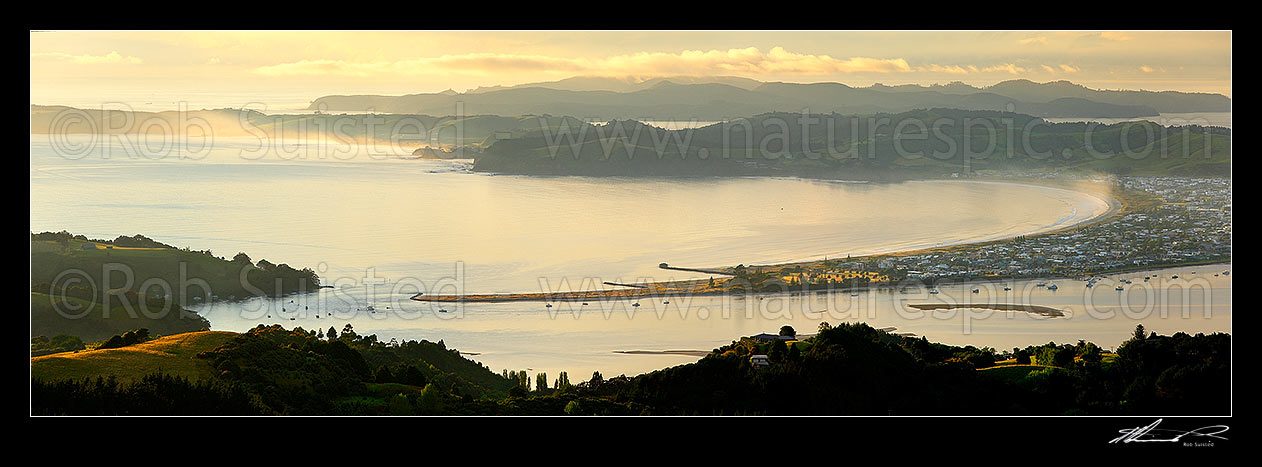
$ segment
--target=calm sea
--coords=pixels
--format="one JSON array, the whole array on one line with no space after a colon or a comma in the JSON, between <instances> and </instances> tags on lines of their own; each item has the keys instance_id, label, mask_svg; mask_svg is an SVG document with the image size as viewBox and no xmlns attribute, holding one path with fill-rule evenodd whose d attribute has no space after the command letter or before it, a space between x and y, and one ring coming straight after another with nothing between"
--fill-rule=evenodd
<instances>
[{"instance_id":1,"label":"calm sea","mask_svg":"<svg viewBox=\"0 0 1262 467\"><path fill-rule=\"evenodd\" d=\"M1174 318L1089 317L1080 302L1117 307L1123 303L1118 294L1083 300L1079 284L1063 283L1057 293L1034 287L1025 302L1079 310L1065 318L1048 319L1019 313L981 313L977 319L958 309L953 316L904 317L895 291L837 295L818 303L816 297L775 296L745 301L718 297L645 301L633 312L629 302L557 305L551 308L535 302L443 306L407 300L414 293L475 293L599 288L603 281L626 282L706 277L658 269L657 263L701 267L831 258L1015 236L1070 225L1106 211L1107 203L1094 196L1061 189L1004 183L955 181L872 184L769 178L615 178L507 176L471 173L467 161L401 160L388 148L339 157L297 146L262 155L251 138L218 138L208 151L198 144L139 147L126 139L74 136L62 141L31 135L31 231L66 230L102 239L139 233L172 245L211 250L220 257L246 251L252 258L316 269L331 288L303 296L201 307L214 329L242 331L264 322L324 329L352 324L359 334L375 333L381 338L442 340L492 368L567 373L580 380L598 369L607 376L638 373L697 359L689 355L623 354L616 351L708 350L745 335L775 331L784 323L810 334L820 322L863 321L944 342L1001 348L1084 339L1114 348L1139 321L1156 332L1230 330L1230 280L1204 269L1208 293L1195 288L1186 305L1149 300ZM961 292L943 288L942 297Z\"/></svg>"}]
</instances>

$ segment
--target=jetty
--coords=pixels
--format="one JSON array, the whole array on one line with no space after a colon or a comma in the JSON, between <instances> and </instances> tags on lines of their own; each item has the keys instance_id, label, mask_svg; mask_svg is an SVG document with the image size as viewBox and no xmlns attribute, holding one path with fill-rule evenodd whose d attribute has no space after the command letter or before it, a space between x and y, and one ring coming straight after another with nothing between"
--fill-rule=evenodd
<instances>
[{"instance_id":1,"label":"jetty","mask_svg":"<svg viewBox=\"0 0 1262 467\"><path fill-rule=\"evenodd\" d=\"M410 298L413 300L429 302L495 302L542 301L546 302L612 300L722 293L722 289L711 286L708 279L656 282L634 285L610 283L605 284L626 287L615 289L526 293L502 293L455 295L437 295L417 294Z\"/></svg>"},{"instance_id":2,"label":"jetty","mask_svg":"<svg viewBox=\"0 0 1262 467\"><path fill-rule=\"evenodd\" d=\"M709 274L713 274L731 276L737 276L734 272L715 269L688 268L682 267L676 267L668 265L669 264L664 262L659 264L659 269L671 270Z\"/></svg>"}]
</instances>

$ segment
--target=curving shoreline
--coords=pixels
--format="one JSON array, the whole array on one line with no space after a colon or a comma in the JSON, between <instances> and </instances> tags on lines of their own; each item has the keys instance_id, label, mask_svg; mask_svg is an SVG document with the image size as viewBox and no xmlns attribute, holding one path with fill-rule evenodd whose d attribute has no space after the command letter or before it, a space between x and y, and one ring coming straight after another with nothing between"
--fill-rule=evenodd
<instances>
[{"instance_id":1,"label":"curving shoreline","mask_svg":"<svg viewBox=\"0 0 1262 467\"><path fill-rule=\"evenodd\" d=\"M693 279L640 284L622 289L559 292L507 293L452 295L429 295L419 294L412 296L412 300L427 302L504 302L527 301L576 301L668 297L672 295L728 295L736 293L725 287L718 287L704 279ZM1127 204L1114 196L1066 186L1078 181L1057 180L1020 181L1002 180L960 180L959 182L1006 184L1039 187L1071 192L1095 198L1109 207L1099 214L1069 225L1059 226L1054 224L1042 230L925 248L907 249L889 252L865 254L850 259L874 258L920 254L928 252L943 252L960 248L970 248L1010 240L1019 236L1029 235L1042 236L1067 231L1104 221L1126 212ZM763 271L774 272L789 268L818 266L823 264L823 259L762 265L749 265ZM720 274L731 274L734 268L728 267L690 268L683 269L703 269ZM845 291L856 290L860 287L834 287L830 291ZM664 269L680 269L667 266L663 262ZM884 284L876 287L888 287L894 284Z\"/></svg>"}]
</instances>

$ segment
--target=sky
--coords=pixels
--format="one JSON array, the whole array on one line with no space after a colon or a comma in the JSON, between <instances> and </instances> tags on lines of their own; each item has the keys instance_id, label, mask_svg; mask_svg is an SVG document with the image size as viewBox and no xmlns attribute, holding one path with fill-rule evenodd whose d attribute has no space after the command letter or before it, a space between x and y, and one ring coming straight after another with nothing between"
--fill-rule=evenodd
<instances>
[{"instance_id":1,"label":"sky","mask_svg":"<svg viewBox=\"0 0 1262 467\"><path fill-rule=\"evenodd\" d=\"M738 76L764 81L839 82L855 86L962 82L983 87L1014 78L1041 82L1067 80L1097 89L1136 89L1218 93L1231 96L1231 31L30 31L31 103L94 107L117 101L140 108L221 107L262 103L275 109L304 107L311 99L330 94L373 94L396 95L556 80L574 76L609 76L643 78L666 76Z\"/></svg>"}]
</instances>

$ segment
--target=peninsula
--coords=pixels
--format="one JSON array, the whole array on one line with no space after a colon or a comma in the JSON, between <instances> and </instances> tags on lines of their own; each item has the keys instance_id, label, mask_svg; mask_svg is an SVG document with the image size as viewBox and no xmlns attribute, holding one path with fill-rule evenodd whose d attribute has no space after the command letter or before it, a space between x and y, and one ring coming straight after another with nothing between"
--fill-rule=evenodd
<instances>
[{"instance_id":1,"label":"peninsula","mask_svg":"<svg viewBox=\"0 0 1262 467\"><path fill-rule=\"evenodd\" d=\"M1230 262L1230 181L1221 179L1126 178L1096 182L1094 186L1110 188L1109 194L1096 193L1108 200L1110 208L1096 217L1036 234L981 242L863 256L766 265L744 265L704 268L683 268L661 263L660 268L711 273L717 278L626 284L605 283L610 289L558 292L440 295L417 294L412 300L432 302L584 301L665 298L681 296L820 291L844 292L862 289L921 285L931 287L953 283L1041 278L1081 278L1135 269ZM1066 180L1041 180L1032 182L1065 188Z\"/></svg>"}]
</instances>

